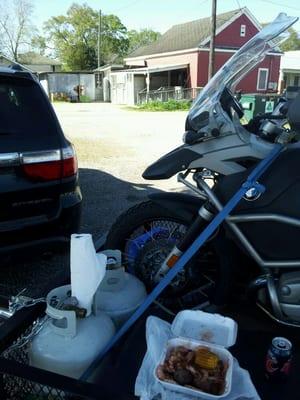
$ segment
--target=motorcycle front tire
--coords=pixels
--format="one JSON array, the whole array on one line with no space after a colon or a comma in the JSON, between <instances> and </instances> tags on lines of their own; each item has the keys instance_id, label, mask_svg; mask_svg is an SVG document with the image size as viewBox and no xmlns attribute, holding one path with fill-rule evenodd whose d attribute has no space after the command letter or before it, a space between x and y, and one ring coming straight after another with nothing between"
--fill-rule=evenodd
<instances>
[{"instance_id":1,"label":"motorcycle front tire","mask_svg":"<svg viewBox=\"0 0 300 400\"><path fill-rule=\"evenodd\" d=\"M179 223L188 227L192 222L178 216L176 218L169 210L150 200L138 204L130 208L120 215L112 226L107 236L105 246L106 249L119 249L123 254L124 252L125 246L132 233L139 227L145 224L160 220L167 220ZM231 275L229 270L230 266L230 262L224 255L224 244L222 238L211 241L217 243L217 246L213 242L211 248L213 249L216 260L217 278L215 292L211 301L216 304L223 304L227 301L230 290L231 280ZM193 282L186 282L185 288L189 288ZM148 282L144 282L147 288L149 289ZM218 255L221 242L221 254Z\"/></svg>"}]
</instances>

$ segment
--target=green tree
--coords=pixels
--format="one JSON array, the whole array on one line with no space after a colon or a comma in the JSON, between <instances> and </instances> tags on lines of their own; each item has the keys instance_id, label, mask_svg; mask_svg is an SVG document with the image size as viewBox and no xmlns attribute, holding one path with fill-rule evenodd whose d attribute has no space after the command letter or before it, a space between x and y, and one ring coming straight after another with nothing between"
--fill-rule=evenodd
<instances>
[{"instance_id":1,"label":"green tree","mask_svg":"<svg viewBox=\"0 0 300 400\"><path fill-rule=\"evenodd\" d=\"M35 43L39 46L41 52L46 44L55 57L58 57L63 63L66 70L83 70L92 69L97 67L97 48L99 17L98 12L90 7L86 4L81 5L74 3L68 10L66 15L55 16L46 21L44 25L45 40L37 36ZM115 55L122 56L126 54L128 46L127 30L118 17L114 15L103 15L101 26L101 65L108 63Z\"/></svg>"},{"instance_id":2,"label":"green tree","mask_svg":"<svg viewBox=\"0 0 300 400\"><path fill-rule=\"evenodd\" d=\"M156 41L161 35L159 32L154 31L150 29L141 29L140 31L132 30L129 31L128 34L129 43L128 54L140 47L143 46L148 45Z\"/></svg>"},{"instance_id":3,"label":"green tree","mask_svg":"<svg viewBox=\"0 0 300 400\"><path fill-rule=\"evenodd\" d=\"M33 50L41 55L45 55L47 49L49 49L49 47L47 44L46 38L43 36L38 34L34 36L31 41L31 47ZM53 48L52 50L54 50Z\"/></svg>"},{"instance_id":4,"label":"green tree","mask_svg":"<svg viewBox=\"0 0 300 400\"><path fill-rule=\"evenodd\" d=\"M285 51L298 50L300 49L300 39L298 35L298 32L293 28L291 28L288 30L290 35L289 38L280 45L280 49L285 52Z\"/></svg>"}]
</instances>

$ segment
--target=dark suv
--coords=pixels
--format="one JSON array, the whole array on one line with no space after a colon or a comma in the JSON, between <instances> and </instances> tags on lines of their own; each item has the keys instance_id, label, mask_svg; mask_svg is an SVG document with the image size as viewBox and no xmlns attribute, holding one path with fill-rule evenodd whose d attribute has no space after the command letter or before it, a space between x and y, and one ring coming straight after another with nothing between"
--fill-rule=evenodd
<instances>
[{"instance_id":1,"label":"dark suv","mask_svg":"<svg viewBox=\"0 0 300 400\"><path fill-rule=\"evenodd\" d=\"M16 248L48 242L64 241L69 238L70 234L78 230L79 226L82 198L78 182L78 170L76 157L73 146L65 137L52 107L44 91L37 80L32 74L8 68L0 68L0 251L12 250Z\"/></svg>"}]
</instances>

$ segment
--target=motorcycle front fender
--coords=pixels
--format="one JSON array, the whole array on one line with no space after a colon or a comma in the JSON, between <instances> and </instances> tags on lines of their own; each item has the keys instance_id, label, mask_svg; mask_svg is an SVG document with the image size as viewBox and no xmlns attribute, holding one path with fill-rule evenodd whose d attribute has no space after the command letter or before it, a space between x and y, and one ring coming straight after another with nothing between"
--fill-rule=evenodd
<instances>
[{"instance_id":1,"label":"motorcycle front fender","mask_svg":"<svg viewBox=\"0 0 300 400\"><path fill-rule=\"evenodd\" d=\"M170 178L179 172L188 169L190 164L194 161L202 157L202 155L197 152L193 151L191 147L187 145L183 145L166 154L147 168L142 175L144 179L149 180L161 180Z\"/></svg>"},{"instance_id":2,"label":"motorcycle front fender","mask_svg":"<svg viewBox=\"0 0 300 400\"><path fill-rule=\"evenodd\" d=\"M174 218L180 218L189 223L193 222L194 218L198 215L199 210L205 201L198 197L186 194L178 193L171 193L164 192L160 193L154 193L147 196L155 203L166 209L174 215Z\"/></svg>"}]
</instances>

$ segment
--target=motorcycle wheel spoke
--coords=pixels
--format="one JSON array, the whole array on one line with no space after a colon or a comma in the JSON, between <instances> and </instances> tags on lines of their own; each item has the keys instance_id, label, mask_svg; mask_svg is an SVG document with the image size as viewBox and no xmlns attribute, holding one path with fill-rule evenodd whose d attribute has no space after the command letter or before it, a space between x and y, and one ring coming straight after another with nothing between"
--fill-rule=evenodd
<instances>
[{"instance_id":1,"label":"motorcycle wheel spoke","mask_svg":"<svg viewBox=\"0 0 300 400\"><path fill-rule=\"evenodd\" d=\"M122 256L125 268L127 268L129 272L134 273L147 285L150 290L154 285L153 278L156 272L173 247L177 243L183 238L187 230L187 226L178 222L170 220L159 219L148 221L137 227L125 241L124 249ZM214 254L209 247L204 246L200 255L193 261L194 267L190 265L178 274L176 278L172 281L171 286L176 292L185 286L190 279L189 268L193 268L195 272L200 274L193 279L191 289L197 287L202 296L207 299L209 298L209 293L215 285L214 281L216 273L216 264ZM139 265L135 264L139 259Z\"/></svg>"}]
</instances>

